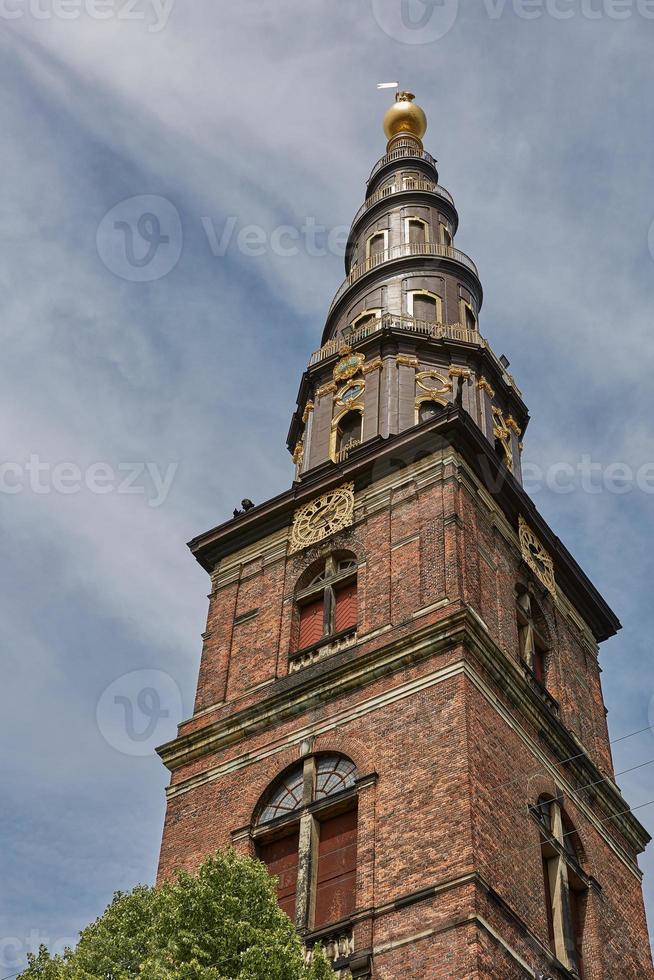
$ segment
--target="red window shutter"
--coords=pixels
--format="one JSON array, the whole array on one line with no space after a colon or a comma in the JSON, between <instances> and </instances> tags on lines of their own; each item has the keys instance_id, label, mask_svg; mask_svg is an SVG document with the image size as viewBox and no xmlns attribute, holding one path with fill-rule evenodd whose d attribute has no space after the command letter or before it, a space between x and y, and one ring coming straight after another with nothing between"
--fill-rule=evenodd
<instances>
[{"instance_id":1,"label":"red window shutter","mask_svg":"<svg viewBox=\"0 0 654 980\"><path fill-rule=\"evenodd\" d=\"M356 904L357 811L353 810L329 819L320 824L315 912L315 928L341 920L353 912Z\"/></svg>"},{"instance_id":2,"label":"red window shutter","mask_svg":"<svg viewBox=\"0 0 654 980\"><path fill-rule=\"evenodd\" d=\"M357 596L357 584L353 583L335 591L335 614L334 631L337 632L356 626L358 619Z\"/></svg>"},{"instance_id":3,"label":"red window shutter","mask_svg":"<svg viewBox=\"0 0 654 980\"><path fill-rule=\"evenodd\" d=\"M299 831L291 835L261 846L259 850L259 857L266 865L270 874L278 877L277 895L280 906L293 921L295 916L298 863Z\"/></svg>"},{"instance_id":4,"label":"red window shutter","mask_svg":"<svg viewBox=\"0 0 654 980\"><path fill-rule=\"evenodd\" d=\"M301 607L300 612L300 631L298 647L300 649L310 646L318 642L324 636L324 599L321 595L321 598Z\"/></svg>"}]
</instances>

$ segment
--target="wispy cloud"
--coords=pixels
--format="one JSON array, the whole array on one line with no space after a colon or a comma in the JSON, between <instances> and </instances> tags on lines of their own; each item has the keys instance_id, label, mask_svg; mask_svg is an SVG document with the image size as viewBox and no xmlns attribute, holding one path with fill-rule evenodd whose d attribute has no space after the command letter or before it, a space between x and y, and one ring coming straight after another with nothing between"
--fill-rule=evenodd
<instances>
[{"instance_id":1,"label":"wispy cloud","mask_svg":"<svg viewBox=\"0 0 654 980\"><path fill-rule=\"evenodd\" d=\"M96 703L110 682L131 671L149 668L171 675L190 714L208 583L185 550L184 540L227 517L243 495L259 501L289 485L292 473L283 443L301 372L320 337L326 309L344 271L338 254L282 256L268 242L280 223L300 230L309 217L329 230L348 223L362 199L368 170L384 147L380 123L385 101L375 82L396 76L418 93L431 121L426 144L441 160L441 180L455 195L462 219L459 244L479 262L486 292L481 328L499 354L505 349L532 412L527 454L544 466L591 452L599 461L645 462L654 450L647 425L653 410L648 360L653 260L647 245L654 209L649 103L652 21L523 19L511 11L493 20L484 5L462 2L448 34L432 44L404 45L381 28L372 3L298 3L247 0L233 5L177 0L164 29L153 34L149 21L20 19L2 25L3 241L0 269L3 338L0 395L1 459L24 463L33 453L51 464L150 463L178 468L165 502L154 509L143 494L0 494L2 528L3 718L10 734L2 876L7 886L0 933L22 939L36 928L54 939L69 935L100 910L113 889L153 875L162 817L164 775L156 758L127 758L107 744L96 724ZM649 591L651 512L649 497L542 493L535 500L625 620L625 632L606 646L604 681L616 736L645 724L653 680ZM96 232L106 212L134 195L161 195L178 210L183 238L180 259L167 276L150 283L131 282L107 269L96 249ZM255 259L232 243L223 255L212 255L206 221L220 234L230 217L263 230L267 245ZM646 769L627 786L635 803L654 797L654 774ZM652 753L654 738L621 748L620 762ZM639 814L653 828L653 810Z\"/></svg>"}]
</instances>

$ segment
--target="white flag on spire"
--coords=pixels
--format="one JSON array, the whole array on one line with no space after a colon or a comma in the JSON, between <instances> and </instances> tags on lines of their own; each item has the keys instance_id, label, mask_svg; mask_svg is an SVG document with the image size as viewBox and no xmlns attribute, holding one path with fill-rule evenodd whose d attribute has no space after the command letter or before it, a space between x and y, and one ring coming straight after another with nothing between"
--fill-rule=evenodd
<instances>
[{"instance_id":1,"label":"white flag on spire","mask_svg":"<svg viewBox=\"0 0 654 980\"><path fill-rule=\"evenodd\" d=\"M399 82L395 81L396 82L387 82L377 83L377 90L388 89L399 88Z\"/></svg>"}]
</instances>

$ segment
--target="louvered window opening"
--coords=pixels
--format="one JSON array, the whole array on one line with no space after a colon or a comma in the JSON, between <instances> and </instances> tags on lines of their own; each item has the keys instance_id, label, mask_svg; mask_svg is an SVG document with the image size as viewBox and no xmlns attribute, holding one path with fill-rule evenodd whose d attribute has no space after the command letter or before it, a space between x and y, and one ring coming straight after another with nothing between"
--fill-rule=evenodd
<instances>
[{"instance_id":1,"label":"louvered window opening","mask_svg":"<svg viewBox=\"0 0 654 980\"><path fill-rule=\"evenodd\" d=\"M299 625L296 649L301 650L314 646L327 637L356 628L358 620L358 603L356 569L356 559L348 558L339 560L331 555L327 560L324 567L313 580L310 587L315 586L316 591L304 596L299 604ZM352 577L346 573L351 572Z\"/></svg>"},{"instance_id":2,"label":"louvered window opening","mask_svg":"<svg viewBox=\"0 0 654 980\"><path fill-rule=\"evenodd\" d=\"M356 767L348 758L334 754L325 754L308 758L285 774L270 790L261 808L257 825L263 829L264 837L258 842L258 856L277 879L277 893L280 906L299 928L317 929L345 919L354 912L356 905L357 835ZM269 832L266 824L274 824ZM316 870L307 873L307 867Z\"/></svg>"}]
</instances>

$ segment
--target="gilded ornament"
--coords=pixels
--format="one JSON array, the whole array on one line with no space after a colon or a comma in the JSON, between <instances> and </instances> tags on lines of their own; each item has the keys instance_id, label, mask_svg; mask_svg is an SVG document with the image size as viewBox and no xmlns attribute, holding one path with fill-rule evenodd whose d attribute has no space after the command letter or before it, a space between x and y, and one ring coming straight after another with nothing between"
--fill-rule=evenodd
<instances>
[{"instance_id":1,"label":"gilded ornament","mask_svg":"<svg viewBox=\"0 0 654 980\"><path fill-rule=\"evenodd\" d=\"M316 397L319 399L323 397L328 394L333 393L337 390L337 386L335 382L329 382L320 387L316 392Z\"/></svg>"},{"instance_id":2,"label":"gilded ornament","mask_svg":"<svg viewBox=\"0 0 654 980\"><path fill-rule=\"evenodd\" d=\"M468 379L471 377L471 373L470 369L460 367L456 366L451 366L448 373L450 377L458 377Z\"/></svg>"},{"instance_id":3,"label":"gilded ornament","mask_svg":"<svg viewBox=\"0 0 654 980\"><path fill-rule=\"evenodd\" d=\"M384 118L384 131L387 139L391 140L395 136L406 133L413 136L420 141L427 130L427 121L425 113L420 106L414 103L415 94L403 91L397 93L396 100L387 111Z\"/></svg>"},{"instance_id":4,"label":"gilded ornament","mask_svg":"<svg viewBox=\"0 0 654 980\"><path fill-rule=\"evenodd\" d=\"M414 356L402 354L398 354L396 357L396 361L398 365L400 365L417 368L419 363L417 358Z\"/></svg>"},{"instance_id":5,"label":"gilded ornament","mask_svg":"<svg viewBox=\"0 0 654 980\"><path fill-rule=\"evenodd\" d=\"M447 380L444 376L435 370L420 371L416 376L416 383L419 388L430 394L443 394L452 391L453 387L452 382ZM435 382L430 384L429 382Z\"/></svg>"},{"instance_id":6,"label":"gilded ornament","mask_svg":"<svg viewBox=\"0 0 654 980\"><path fill-rule=\"evenodd\" d=\"M361 353L354 353L350 352L341 357L334 367L333 372L333 377L336 382L348 380L361 372L365 359L365 355Z\"/></svg>"},{"instance_id":7,"label":"gilded ornament","mask_svg":"<svg viewBox=\"0 0 654 980\"><path fill-rule=\"evenodd\" d=\"M522 555L527 564L549 592L554 596L556 595L556 586L553 560L522 516L519 515L519 536Z\"/></svg>"},{"instance_id":8,"label":"gilded ornament","mask_svg":"<svg viewBox=\"0 0 654 980\"><path fill-rule=\"evenodd\" d=\"M289 555L311 546L352 525L354 518L354 483L347 483L300 507L295 513L292 526Z\"/></svg>"},{"instance_id":9,"label":"gilded ornament","mask_svg":"<svg viewBox=\"0 0 654 980\"><path fill-rule=\"evenodd\" d=\"M295 465L299 465L303 462L304 456L304 444L301 438L297 443L294 450L292 458Z\"/></svg>"},{"instance_id":10,"label":"gilded ornament","mask_svg":"<svg viewBox=\"0 0 654 980\"><path fill-rule=\"evenodd\" d=\"M477 383L477 387L482 390L486 391L486 392L492 400L495 398L495 391L487 380L487 379L482 377Z\"/></svg>"},{"instance_id":11,"label":"gilded ornament","mask_svg":"<svg viewBox=\"0 0 654 980\"><path fill-rule=\"evenodd\" d=\"M336 404L341 407L346 407L350 408L356 405L361 405L361 400L365 390L365 381L362 377L361 379L356 379L347 384L336 394L335 399Z\"/></svg>"},{"instance_id":12,"label":"gilded ornament","mask_svg":"<svg viewBox=\"0 0 654 980\"><path fill-rule=\"evenodd\" d=\"M495 437L501 444L505 460L506 465L512 472L514 463L513 452L511 444L511 434L509 429L506 424L503 413L498 407L494 406L492 410L494 418L494 424L493 433Z\"/></svg>"},{"instance_id":13,"label":"gilded ornament","mask_svg":"<svg viewBox=\"0 0 654 980\"><path fill-rule=\"evenodd\" d=\"M302 418L303 423L306 425L311 414L314 410L314 402L310 400L306 404Z\"/></svg>"},{"instance_id":14,"label":"gilded ornament","mask_svg":"<svg viewBox=\"0 0 654 980\"><path fill-rule=\"evenodd\" d=\"M364 364L362 371L363 374L366 375L376 370L380 370L383 365L382 359L378 357Z\"/></svg>"}]
</instances>

